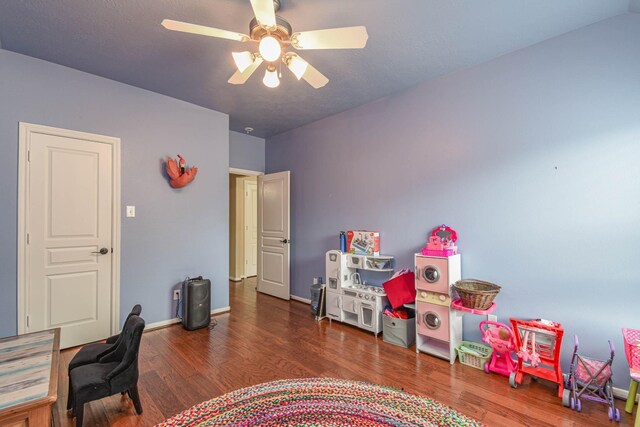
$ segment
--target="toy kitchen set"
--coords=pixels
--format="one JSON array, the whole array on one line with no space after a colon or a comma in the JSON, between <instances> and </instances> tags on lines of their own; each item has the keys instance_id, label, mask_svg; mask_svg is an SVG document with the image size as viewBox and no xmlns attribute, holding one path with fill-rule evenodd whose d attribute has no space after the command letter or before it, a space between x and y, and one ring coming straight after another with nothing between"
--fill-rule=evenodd
<instances>
[{"instance_id":1,"label":"toy kitchen set","mask_svg":"<svg viewBox=\"0 0 640 427\"><path fill-rule=\"evenodd\" d=\"M384 308L388 303L387 295L382 287L372 282L385 281L390 278L394 270L394 256L379 256L380 244L378 232L356 230L346 232L346 238L341 244L341 250L331 250L326 253L326 314L329 319L346 323L371 332L377 336L383 329L382 315ZM367 277L371 277L372 283L367 284Z\"/></svg>"}]
</instances>

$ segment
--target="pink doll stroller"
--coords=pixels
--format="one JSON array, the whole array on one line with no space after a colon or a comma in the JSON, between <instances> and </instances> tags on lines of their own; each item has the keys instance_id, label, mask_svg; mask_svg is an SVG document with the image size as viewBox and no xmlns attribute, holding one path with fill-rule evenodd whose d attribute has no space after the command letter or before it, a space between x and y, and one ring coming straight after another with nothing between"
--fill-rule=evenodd
<instances>
[{"instance_id":1,"label":"pink doll stroller","mask_svg":"<svg viewBox=\"0 0 640 427\"><path fill-rule=\"evenodd\" d=\"M609 360L599 360L588 358L578 353L579 342L576 334L575 339L575 345L570 367L570 372L568 376L565 376L565 388L562 397L564 406L581 411L581 398L603 403L608 406L608 415L610 420L620 421L620 412L615 406L613 394L612 372L611 367L615 353L615 349L613 343L609 340L610 354Z\"/></svg>"},{"instance_id":2,"label":"pink doll stroller","mask_svg":"<svg viewBox=\"0 0 640 427\"><path fill-rule=\"evenodd\" d=\"M508 377L512 372L517 371L517 366L515 362L511 357L511 353L517 348L513 336L513 330L508 326L501 323L490 321L482 321L479 326L483 336L482 340L493 348L493 352L491 360L483 366L485 373L494 372Z\"/></svg>"}]
</instances>

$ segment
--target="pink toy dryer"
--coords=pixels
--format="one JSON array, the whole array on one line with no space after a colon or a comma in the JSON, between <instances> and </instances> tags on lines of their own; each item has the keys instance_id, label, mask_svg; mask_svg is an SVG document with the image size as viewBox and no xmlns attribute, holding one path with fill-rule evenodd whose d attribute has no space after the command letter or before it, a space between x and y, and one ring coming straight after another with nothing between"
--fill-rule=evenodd
<instances>
[{"instance_id":1,"label":"pink toy dryer","mask_svg":"<svg viewBox=\"0 0 640 427\"><path fill-rule=\"evenodd\" d=\"M482 321L479 326L483 336L483 341L493 348L493 353L490 362L485 364L484 369L486 373L493 372L509 377L509 375L517 370L517 363L511 358L511 353L515 351L516 346L512 329L507 325L501 323L490 321Z\"/></svg>"}]
</instances>

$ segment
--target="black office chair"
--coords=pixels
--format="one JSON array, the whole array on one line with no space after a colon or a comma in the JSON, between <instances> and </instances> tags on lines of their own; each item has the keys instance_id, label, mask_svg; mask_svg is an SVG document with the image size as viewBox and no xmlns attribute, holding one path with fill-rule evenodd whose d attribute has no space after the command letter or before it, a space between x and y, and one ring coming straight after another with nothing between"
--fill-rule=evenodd
<instances>
[{"instance_id":1,"label":"black office chair","mask_svg":"<svg viewBox=\"0 0 640 427\"><path fill-rule=\"evenodd\" d=\"M81 427L83 422L83 414L84 404L93 401L119 393L127 393L132 400L137 413L141 415L142 409L137 388L138 374L138 357L141 338L145 324L144 320L136 315L132 315L128 319L120 335L118 343L114 349L101 357L98 362L81 366L71 370L69 378L71 391L70 398L72 409L72 415L76 417L76 427Z\"/></svg>"},{"instance_id":2,"label":"black office chair","mask_svg":"<svg viewBox=\"0 0 640 427\"><path fill-rule=\"evenodd\" d=\"M120 334L107 338L105 343L91 343L84 346L74 355L68 366L68 374L70 374L72 370L80 366L98 362L99 358L115 348L121 335ZM141 304L136 304L128 315L125 324L132 315L140 316L142 309ZM68 399L67 404L67 409L71 409L71 386L69 381Z\"/></svg>"}]
</instances>

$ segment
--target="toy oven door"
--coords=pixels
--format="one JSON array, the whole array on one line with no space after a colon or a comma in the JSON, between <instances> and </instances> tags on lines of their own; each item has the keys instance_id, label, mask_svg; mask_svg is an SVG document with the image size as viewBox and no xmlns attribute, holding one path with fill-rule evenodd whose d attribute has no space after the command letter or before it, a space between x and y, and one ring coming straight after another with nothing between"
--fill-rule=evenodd
<instances>
[{"instance_id":1,"label":"toy oven door","mask_svg":"<svg viewBox=\"0 0 640 427\"><path fill-rule=\"evenodd\" d=\"M376 327L376 310L375 305L368 302L360 302L359 321L359 326L363 329L374 331Z\"/></svg>"}]
</instances>

